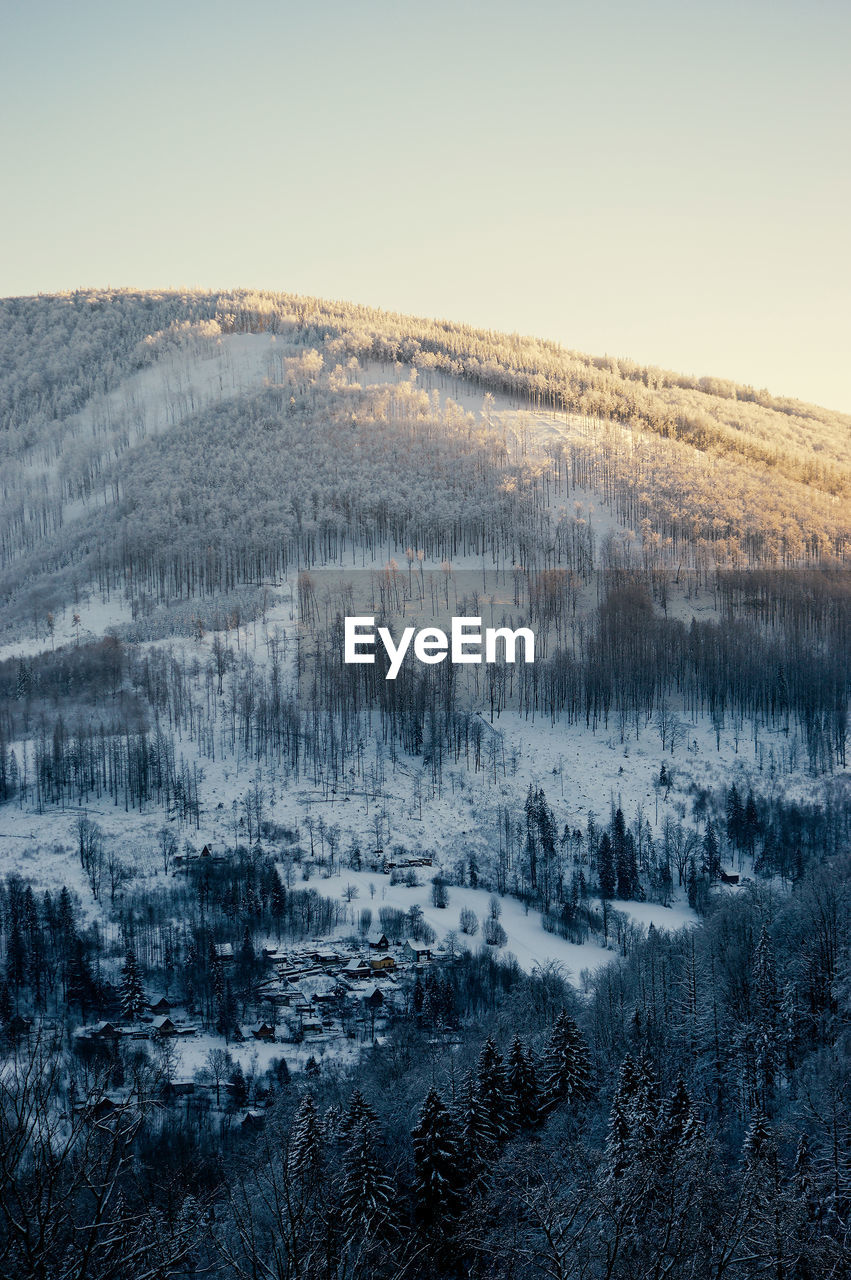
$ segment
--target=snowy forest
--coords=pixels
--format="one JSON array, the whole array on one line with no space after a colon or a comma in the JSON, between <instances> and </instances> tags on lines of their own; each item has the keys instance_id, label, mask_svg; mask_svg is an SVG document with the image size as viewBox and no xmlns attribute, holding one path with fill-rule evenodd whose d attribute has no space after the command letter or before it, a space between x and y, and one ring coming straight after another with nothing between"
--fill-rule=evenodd
<instances>
[{"instance_id":1,"label":"snowy forest","mask_svg":"<svg viewBox=\"0 0 851 1280\"><path fill-rule=\"evenodd\" d=\"M851 685L851 418L713 377L693 378L519 336L284 294L110 292L0 300L0 1277L66 1280L436 1280L459 1276L567 1280L814 1280L851 1273L851 790L847 755ZM467 667L407 664L388 682L385 657L356 668L342 662L344 616L366 611L392 630L460 615L536 633L536 662Z\"/></svg>"}]
</instances>

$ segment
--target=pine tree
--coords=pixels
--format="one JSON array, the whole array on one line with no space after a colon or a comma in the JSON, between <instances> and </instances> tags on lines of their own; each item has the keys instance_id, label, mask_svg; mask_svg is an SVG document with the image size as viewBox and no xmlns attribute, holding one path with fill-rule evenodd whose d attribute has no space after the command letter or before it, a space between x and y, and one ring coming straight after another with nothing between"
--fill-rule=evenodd
<instances>
[{"instance_id":1,"label":"pine tree","mask_svg":"<svg viewBox=\"0 0 851 1280\"><path fill-rule=\"evenodd\" d=\"M743 845L744 823L744 813L738 789L734 782L728 793L726 807L726 827L728 840L738 848Z\"/></svg>"},{"instance_id":2,"label":"pine tree","mask_svg":"<svg viewBox=\"0 0 851 1280\"><path fill-rule=\"evenodd\" d=\"M598 853L598 870L600 894L603 899L614 899L616 886L615 867L612 845L608 832L604 832L600 841Z\"/></svg>"},{"instance_id":3,"label":"pine tree","mask_svg":"<svg viewBox=\"0 0 851 1280\"><path fill-rule=\"evenodd\" d=\"M709 820L706 825L703 841L703 863L710 880L716 880L720 875L721 867L719 846L713 823Z\"/></svg>"},{"instance_id":4,"label":"pine tree","mask_svg":"<svg viewBox=\"0 0 851 1280\"><path fill-rule=\"evenodd\" d=\"M481 1103L488 1116L497 1138L502 1141L508 1134L510 1125L510 1109L507 1096L505 1074L502 1057L492 1038L488 1037L482 1046L477 1065L477 1088Z\"/></svg>"},{"instance_id":5,"label":"pine tree","mask_svg":"<svg viewBox=\"0 0 851 1280\"><path fill-rule=\"evenodd\" d=\"M497 1148L498 1134L487 1108L473 1081L472 1076L467 1074L461 1093L460 1102L454 1113L458 1136L458 1170L461 1183L469 1193L479 1193L486 1188Z\"/></svg>"},{"instance_id":6,"label":"pine tree","mask_svg":"<svg viewBox=\"0 0 851 1280\"><path fill-rule=\"evenodd\" d=\"M0 1028L9 1022L12 1016L13 1007L10 990L5 980L0 983Z\"/></svg>"},{"instance_id":7,"label":"pine tree","mask_svg":"<svg viewBox=\"0 0 851 1280\"><path fill-rule=\"evenodd\" d=\"M377 1133L379 1126L377 1113L367 1101L360 1090L356 1089L351 1096L348 1109L340 1125L341 1131L346 1137L350 1137L361 1125L365 1124L372 1129L373 1133Z\"/></svg>"},{"instance_id":8,"label":"pine tree","mask_svg":"<svg viewBox=\"0 0 851 1280\"><path fill-rule=\"evenodd\" d=\"M86 1017L86 1010L94 1003L95 993L95 983L83 940L74 933L69 943L69 956L66 972L66 983L67 999L70 1004L79 1006L82 1019Z\"/></svg>"},{"instance_id":9,"label":"pine tree","mask_svg":"<svg viewBox=\"0 0 851 1280\"><path fill-rule=\"evenodd\" d=\"M689 859L687 875L687 896L689 905L692 910L696 910L698 903L698 882L696 862L694 857Z\"/></svg>"},{"instance_id":10,"label":"pine tree","mask_svg":"<svg viewBox=\"0 0 851 1280\"><path fill-rule=\"evenodd\" d=\"M797 1146L792 1178L794 1191L808 1221L814 1223L821 1215L817 1192L813 1176L811 1156L808 1137L804 1132L800 1138Z\"/></svg>"},{"instance_id":11,"label":"pine tree","mask_svg":"<svg viewBox=\"0 0 851 1280\"><path fill-rule=\"evenodd\" d=\"M635 1071L635 1085L633 1099L629 1109L633 1138L638 1151L649 1156L656 1149L660 1109L658 1091L658 1084L655 1067L648 1054L643 1053L636 1064Z\"/></svg>"},{"instance_id":12,"label":"pine tree","mask_svg":"<svg viewBox=\"0 0 851 1280\"><path fill-rule=\"evenodd\" d=\"M756 839L759 833L760 826L753 792L749 791L744 812L743 825L743 839L748 852L753 856L755 848Z\"/></svg>"},{"instance_id":13,"label":"pine tree","mask_svg":"<svg viewBox=\"0 0 851 1280\"><path fill-rule=\"evenodd\" d=\"M240 1109L246 1107L248 1100L248 1088L244 1073L241 1065L237 1063L231 1075L229 1082L232 1102L235 1108Z\"/></svg>"},{"instance_id":14,"label":"pine tree","mask_svg":"<svg viewBox=\"0 0 851 1280\"><path fill-rule=\"evenodd\" d=\"M606 1177L613 1179L619 1179L627 1172L631 1164L631 1132L629 1119L621 1093L616 1091L610 1112L605 1149Z\"/></svg>"},{"instance_id":15,"label":"pine tree","mask_svg":"<svg viewBox=\"0 0 851 1280\"><path fill-rule=\"evenodd\" d=\"M778 1181L778 1154L773 1132L765 1114L758 1110L754 1116L746 1136L743 1149L744 1159L743 1184L746 1192L751 1199L766 1204Z\"/></svg>"},{"instance_id":16,"label":"pine tree","mask_svg":"<svg viewBox=\"0 0 851 1280\"><path fill-rule=\"evenodd\" d=\"M307 1093L302 1099L293 1122L289 1148L289 1167L301 1180L304 1185L314 1185L321 1175L324 1158L324 1133L313 1094Z\"/></svg>"},{"instance_id":17,"label":"pine tree","mask_svg":"<svg viewBox=\"0 0 851 1280\"><path fill-rule=\"evenodd\" d=\"M533 1126L538 1121L540 1103L536 1072L533 1058L519 1037L515 1036L509 1052L506 1081L514 1124L520 1127Z\"/></svg>"},{"instance_id":18,"label":"pine tree","mask_svg":"<svg viewBox=\"0 0 851 1280\"><path fill-rule=\"evenodd\" d=\"M16 920L11 929L8 940L6 954L6 979L16 997L24 983L27 969L27 949L22 930Z\"/></svg>"},{"instance_id":19,"label":"pine tree","mask_svg":"<svg viewBox=\"0 0 851 1280\"><path fill-rule=\"evenodd\" d=\"M634 847L631 837L627 831L623 811L618 806L612 824L612 849L617 882L617 896L624 900L631 900L636 896L638 878Z\"/></svg>"},{"instance_id":20,"label":"pine tree","mask_svg":"<svg viewBox=\"0 0 851 1280\"><path fill-rule=\"evenodd\" d=\"M142 1014L145 1007L145 997L134 951L131 947L127 947L120 986L120 995L122 1015L125 1019L132 1021Z\"/></svg>"},{"instance_id":21,"label":"pine tree","mask_svg":"<svg viewBox=\"0 0 851 1280\"><path fill-rule=\"evenodd\" d=\"M778 1026L780 1014L776 983L773 942L764 924L755 950L753 966L754 1026L754 1049L761 1107L766 1112L770 1107L773 1097L780 1065Z\"/></svg>"},{"instance_id":22,"label":"pine tree","mask_svg":"<svg viewBox=\"0 0 851 1280\"><path fill-rule=\"evenodd\" d=\"M340 1205L344 1229L350 1237L362 1235L372 1239L387 1234L393 1218L395 1194L394 1184L383 1168L378 1155L376 1129L365 1114L355 1125L343 1156L340 1196Z\"/></svg>"},{"instance_id":23,"label":"pine tree","mask_svg":"<svg viewBox=\"0 0 851 1280\"><path fill-rule=\"evenodd\" d=\"M427 1094L420 1111L418 1124L412 1132L415 1165L417 1210L420 1218L426 1225L435 1225L457 1214L461 1206L458 1141L452 1118L436 1089L432 1088Z\"/></svg>"},{"instance_id":24,"label":"pine tree","mask_svg":"<svg viewBox=\"0 0 851 1280\"><path fill-rule=\"evenodd\" d=\"M576 1023L566 1012L562 1010L553 1027L543 1057L541 1071L542 1108L545 1113L563 1102L573 1103L586 1101L592 1094L592 1073L590 1055L587 1044Z\"/></svg>"},{"instance_id":25,"label":"pine tree","mask_svg":"<svg viewBox=\"0 0 851 1280\"><path fill-rule=\"evenodd\" d=\"M679 1078L674 1092L668 1104L664 1134L665 1138L673 1145L679 1145L682 1141L692 1114L692 1105L691 1098L683 1080Z\"/></svg>"}]
</instances>

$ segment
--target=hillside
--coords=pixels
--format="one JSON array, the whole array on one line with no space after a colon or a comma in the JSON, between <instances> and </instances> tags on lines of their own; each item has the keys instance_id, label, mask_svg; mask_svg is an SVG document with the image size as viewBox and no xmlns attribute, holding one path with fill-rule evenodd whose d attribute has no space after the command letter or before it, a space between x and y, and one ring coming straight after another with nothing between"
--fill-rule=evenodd
<instances>
[{"instance_id":1,"label":"hillside","mask_svg":"<svg viewBox=\"0 0 851 1280\"><path fill-rule=\"evenodd\" d=\"M828 1275L824 1239L847 1254L848 852L851 842L848 712L851 695L851 418L713 378L691 379L520 337L286 295L86 293L0 301L0 1152L18 1152L9 1180L29 1222L55 1175L81 1223L90 1210L74 1162L32 1142L46 1124L103 1163L107 1199L133 1151L126 1215L151 1202L158 1247L189 1274L448 1276L444 1244L420 1241L422 1134L431 1134L451 1192L439 1228L469 1274L599 1276L640 1215L657 1254L685 1279L693 1239L709 1274L747 1278L751 1248L770 1256L771 1203L781 1204L810 1269L777 1274ZM450 628L455 617L534 634L535 662L486 662L344 663L344 617L371 616L391 637ZM281 1240L322 1242L323 1269L253 1269ZM376 1234L340 1214L379 1187ZM610 1275L650 1276L650 1254L638 1254ZM121 1226L144 1237L146 1217Z\"/></svg>"}]
</instances>

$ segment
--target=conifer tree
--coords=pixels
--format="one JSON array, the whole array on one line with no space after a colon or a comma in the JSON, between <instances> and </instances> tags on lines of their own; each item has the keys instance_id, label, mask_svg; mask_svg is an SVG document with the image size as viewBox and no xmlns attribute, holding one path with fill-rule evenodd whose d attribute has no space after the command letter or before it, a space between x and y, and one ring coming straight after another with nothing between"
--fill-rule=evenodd
<instances>
[{"instance_id":1,"label":"conifer tree","mask_svg":"<svg viewBox=\"0 0 851 1280\"><path fill-rule=\"evenodd\" d=\"M145 996L133 947L128 947L126 951L125 960L122 970L122 977L120 987L121 1010L124 1018L131 1021L140 1016L145 1007Z\"/></svg>"},{"instance_id":2,"label":"conifer tree","mask_svg":"<svg viewBox=\"0 0 851 1280\"><path fill-rule=\"evenodd\" d=\"M502 1057L492 1038L488 1037L485 1041L480 1052L477 1067L477 1088L481 1103L497 1138L501 1140L508 1135L510 1124L505 1074Z\"/></svg>"},{"instance_id":3,"label":"conifer tree","mask_svg":"<svg viewBox=\"0 0 851 1280\"><path fill-rule=\"evenodd\" d=\"M575 1021L563 1010L553 1026L543 1056L541 1067L541 1083L542 1105L544 1115L562 1102L574 1103L586 1101L592 1094L592 1072L590 1056L587 1044Z\"/></svg>"},{"instance_id":4,"label":"conifer tree","mask_svg":"<svg viewBox=\"0 0 851 1280\"><path fill-rule=\"evenodd\" d=\"M289 1150L289 1166L305 1185L313 1185L320 1177L323 1165L325 1137L313 1094L307 1093L302 1099L293 1122Z\"/></svg>"},{"instance_id":5,"label":"conifer tree","mask_svg":"<svg viewBox=\"0 0 851 1280\"><path fill-rule=\"evenodd\" d=\"M600 843L598 853L598 870L600 894L603 899L611 899L615 897L616 883L616 876L613 849L608 832L604 831Z\"/></svg>"},{"instance_id":6,"label":"conifer tree","mask_svg":"<svg viewBox=\"0 0 851 1280\"><path fill-rule=\"evenodd\" d=\"M350 1132L350 1140L343 1154L340 1195L340 1205L344 1229L350 1237L362 1235L372 1239L387 1234L393 1216L395 1195L394 1184L384 1169L379 1158L376 1128L365 1113Z\"/></svg>"},{"instance_id":7,"label":"conifer tree","mask_svg":"<svg viewBox=\"0 0 851 1280\"><path fill-rule=\"evenodd\" d=\"M742 847L744 827L744 813L737 785L733 783L727 795L726 812L727 839L738 848Z\"/></svg>"},{"instance_id":8,"label":"conifer tree","mask_svg":"<svg viewBox=\"0 0 851 1280\"><path fill-rule=\"evenodd\" d=\"M719 846L713 823L709 820L706 825L703 841L703 864L711 882L720 876L721 867Z\"/></svg>"},{"instance_id":9,"label":"conifer tree","mask_svg":"<svg viewBox=\"0 0 851 1280\"><path fill-rule=\"evenodd\" d=\"M506 1079L513 1120L516 1126L525 1127L534 1125L538 1118L540 1101L534 1060L520 1038L515 1036L512 1042L508 1059Z\"/></svg>"},{"instance_id":10,"label":"conifer tree","mask_svg":"<svg viewBox=\"0 0 851 1280\"><path fill-rule=\"evenodd\" d=\"M692 1114L692 1105L691 1098L684 1082L680 1076L677 1082L675 1091L670 1100L667 1109L666 1121L664 1133L667 1140L673 1145L678 1145L683 1141L683 1137Z\"/></svg>"},{"instance_id":11,"label":"conifer tree","mask_svg":"<svg viewBox=\"0 0 851 1280\"><path fill-rule=\"evenodd\" d=\"M436 1089L432 1088L427 1094L420 1111L418 1123L412 1132L416 1182L416 1196L418 1215L425 1225L435 1225L457 1213L461 1205L457 1132L450 1113Z\"/></svg>"},{"instance_id":12,"label":"conifer tree","mask_svg":"<svg viewBox=\"0 0 851 1280\"><path fill-rule=\"evenodd\" d=\"M468 1193L478 1193L485 1189L496 1153L498 1134L484 1101L475 1086L472 1075L468 1073L463 1085L459 1104L455 1112L458 1137L458 1169L461 1182Z\"/></svg>"}]
</instances>

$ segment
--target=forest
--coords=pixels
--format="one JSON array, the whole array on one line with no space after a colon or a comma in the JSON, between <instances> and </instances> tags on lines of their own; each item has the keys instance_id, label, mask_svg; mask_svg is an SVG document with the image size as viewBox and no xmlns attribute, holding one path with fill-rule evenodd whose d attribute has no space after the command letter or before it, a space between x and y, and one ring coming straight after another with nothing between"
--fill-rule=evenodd
<instances>
[{"instance_id":1,"label":"forest","mask_svg":"<svg viewBox=\"0 0 851 1280\"><path fill-rule=\"evenodd\" d=\"M526 338L286 294L113 291L0 301L0 1277L66 1280L418 1280L467 1276L567 1280L815 1280L851 1272L851 1125L848 1114L851 611L849 568L850 419L715 377L692 378ZM535 663L403 665L392 681L380 646L372 667L344 663L344 617L365 611L393 632L467 615L536 634Z\"/></svg>"}]
</instances>

